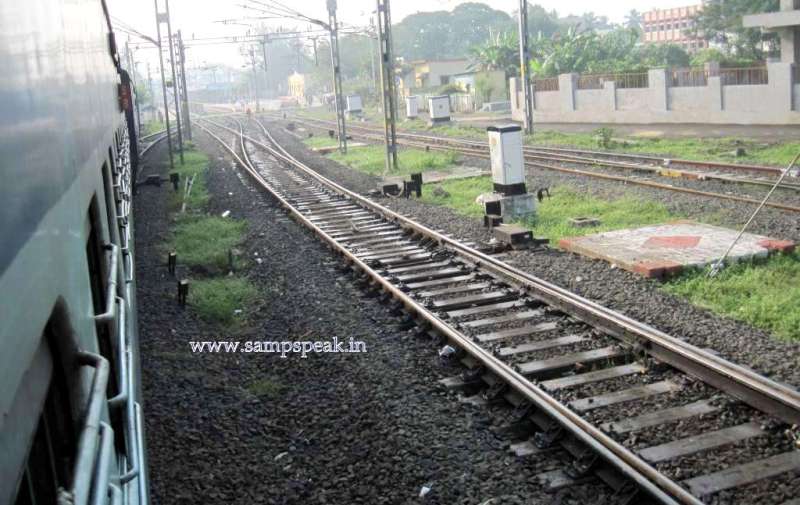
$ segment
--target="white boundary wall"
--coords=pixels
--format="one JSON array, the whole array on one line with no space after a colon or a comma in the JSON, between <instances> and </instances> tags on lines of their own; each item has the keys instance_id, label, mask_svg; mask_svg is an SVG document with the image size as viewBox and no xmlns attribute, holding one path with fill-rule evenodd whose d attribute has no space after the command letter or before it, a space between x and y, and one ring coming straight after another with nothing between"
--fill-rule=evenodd
<instances>
[{"instance_id":1,"label":"white boundary wall","mask_svg":"<svg viewBox=\"0 0 800 505\"><path fill-rule=\"evenodd\" d=\"M617 89L614 82L604 82L604 89L576 90L578 74L560 74L558 91L534 91L534 122L549 123L604 123L637 124L682 123L783 125L800 124L800 83L793 83L793 64L781 62L767 63L768 85L722 85L719 77L709 77L706 86L692 87L669 87L666 69L653 69L648 72L649 88ZM509 82L513 119L523 121L524 101L517 77Z\"/></svg>"}]
</instances>

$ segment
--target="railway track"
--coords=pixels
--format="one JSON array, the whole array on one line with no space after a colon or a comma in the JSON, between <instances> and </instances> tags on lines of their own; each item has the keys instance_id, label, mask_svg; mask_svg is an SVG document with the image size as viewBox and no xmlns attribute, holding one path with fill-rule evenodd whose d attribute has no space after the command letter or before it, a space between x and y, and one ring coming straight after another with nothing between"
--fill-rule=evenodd
<instances>
[{"instance_id":1,"label":"railway track","mask_svg":"<svg viewBox=\"0 0 800 505\"><path fill-rule=\"evenodd\" d=\"M458 382L481 385L480 401L505 400L516 406L516 419L536 428L512 447L519 454L531 454L558 446L574 458L561 478L574 481L596 475L617 492L620 503L698 504L703 503L784 503L790 496L800 496L800 454L796 426L800 421L800 392L792 389L508 265L496 257L430 229L353 192L311 170L279 145L260 122L249 122L246 128L257 127L256 134L247 134L241 123L233 127L202 119L196 124L224 147L259 187L267 191L294 217L344 258L350 268L362 275L362 284L378 291L421 328L448 343L469 369Z\"/></svg>"},{"instance_id":2,"label":"railway track","mask_svg":"<svg viewBox=\"0 0 800 505\"><path fill-rule=\"evenodd\" d=\"M647 156L554 148L543 148L527 146L523 148L526 166L533 169L540 169L596 178L657 189L756 205L761 203L757 198L703 190L690 187L657 182L665 177L681 178L693 181L713 181L770 188L782 170L778 168L750 165L727 164L712 162L695 162L687 160L669 160L669 166L662 166L666 159ZM489 159L488 144L480 141L407 133L398 133L398 143L410 147L453 151L472 157ZM359 125L350 124L347 131L353 136L375 142L384 142L382 131ZM756 178L734 174L703 171L701 167L714 167L741 172L756 172L771 176ZM332 125L325 120L292 118L293 122L316 128L327 129ZM800 206L777 202L767 202L765 206L792 212L800 212ZM793 192L800 192L800 184L783 182L778 188ZM602 167L635 175L619 175L606 171L596 171ZM636 163L608 158L637 159ZM692 170L679 168L692 163ZM573 168L580 165L587 168Z\"/></svg>"}]
</instances>

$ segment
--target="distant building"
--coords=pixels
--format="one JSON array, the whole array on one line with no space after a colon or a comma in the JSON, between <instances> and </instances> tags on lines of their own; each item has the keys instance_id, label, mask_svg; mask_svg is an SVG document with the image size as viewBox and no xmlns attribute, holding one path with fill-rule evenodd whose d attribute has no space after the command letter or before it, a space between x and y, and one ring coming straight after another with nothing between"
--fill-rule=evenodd
<instances>
[{"instance_id":1,"label":"distant building","mask_svg":"<svg viewBox=\"0 0 800 505\"><path fill-rule=\"evenodd\" d=\"M795 0L781 0L780 11L776 12L747 15L743 17L743 27L762 27L764 31L776 32L780 38L781 54L781 62L800 64L800 3Z\"/></svg>"},{"instance_id":2,"label":"distant building","mask_svg":"<svg viewBox=\"0 0 800 505\"><path fill-rule=\"evenodd\" d=\"M682 46L689 54L708 47L708 41L690 34L689 30L693 27L693 17L702 9L702 5L693 5L693 6L665 9L654 9L643 14L643 42L650 44L673 44Z\"/></svg>"},{"instance_id":3,"label":"distant building","mask_svg":"<svg viewBox=\"0 0 800 505\"><path fill-rule=\"evenodd\" d=\"M454 75L463 74L469 72L470 61L466 59L446 59L442 60L419 60L410 62L411 70L402 76L398 84L402 91L407 94L407 90L433 88L452 83Z\"/></svg>"},{"instance_id":4,"label":"distant building","mask_svg":"<svg viewBox=\"0 0 800 505\"><path fill-rule=\"evenodd\" d=\"M494 101L507 99L506 88L506 80L504 70L482 72L474 71L453 75L451 83L458 84L465 93L476 95L476 103L479 105L486 101ZM488 93L488 98L484 95Z\"/></svg>"},{"instance_id":5,"label":"distant building","mask_svg":"<svg viewBox=\"0 0 800 505\"><path fill-rule=\"evenodd\" d=\"M298 104L303 105L306 103L305 90L305 75L295 72L288 77L288 81L289 95L296 100Z\"/></svg>"}]
</instances>

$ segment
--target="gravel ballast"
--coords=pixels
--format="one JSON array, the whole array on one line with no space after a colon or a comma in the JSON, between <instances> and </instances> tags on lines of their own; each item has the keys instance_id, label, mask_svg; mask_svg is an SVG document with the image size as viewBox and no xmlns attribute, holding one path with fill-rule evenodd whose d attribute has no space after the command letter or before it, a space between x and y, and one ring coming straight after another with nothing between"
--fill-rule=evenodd
<instances>
[{"instance_id":1,"label":"gravel ballast","mask_svg":"<svg viewBox=\"0 0 800 505\"><path fill-rule=\"evenodd\" d=\"M374 298L364 296L327 248L293 221L235 170L213 140L198 130L194 142L211 157L208 185L210 194L209 213L219 215L228 210L232 218L248 220L246 240L240 248L248 267L242 272L261 290L261 298L245 311L235 330L199 320L190 308L180 309L175 298L175 279L167 273L164 247L172 221L167 210L171 187L140 186L135 203L138 304L144 402L152 499L154 504L220 503L319 504L361 503L514 504L551 503L555 496L544 494L534 475L563 466L556 456L517 459L491 430L508 416L510 409L477 407L460 402L456 394L445 390L435 381L462 372L461 366L440 363L433 343L399 327L400 321ZM265 353L191 353L190 341L327 341L334 337L364 341L367 352L355 354L311 354L306 358ZM594 486L578 487L556 494L562 504L579 504L598 497ZM164 160L165 147L157 147L146 163L143 174L167 173L166 167L152 160ZM424 486L431 488L423 500L418 496ZM192 275L179 267L179 277Z\"/></svg>"},{"instance_id":2,"label":"gravel ballast","mask_svg":"<svg viewBox=\"0 0 800 505\"><path fill-rule=\"evenodd\" d=\"M800 354L800 343L782 340L744 323L717 315L661 290L659 283L619 269L603 261L590 259L555 249L541 249L528 251L514 251L505 256L508 262L521 269L702 348L706 348L774 379L800 387L800 369L791 357ZM600 198L617 198L626 195L661 201L675 214L688 216L715 216L718 223L735 228L749 216L753 206L697 196L623 185L618 183L559 173L541 171L529 176L529 188L568 185ZM423 203L413 199L384 199L379 201L392 209L461 240L480 242L489 240L490 236L478 220L458 214L449 208ZM319 172L356 191L365 192L375 188L378 182L376 178L359 173L311 151L295 137L284 130L280 122L267 123L273 136L297 158ZM800 222L794 214L765 208L751 227L750 232L800 241Z\"/></svg>"}]
</instances>

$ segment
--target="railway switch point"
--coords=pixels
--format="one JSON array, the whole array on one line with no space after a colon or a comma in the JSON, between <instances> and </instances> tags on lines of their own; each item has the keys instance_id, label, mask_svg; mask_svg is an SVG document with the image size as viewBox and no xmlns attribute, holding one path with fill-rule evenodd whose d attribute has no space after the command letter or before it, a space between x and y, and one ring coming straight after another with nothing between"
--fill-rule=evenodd
<instances>
[{"instance_id":1,"label":"railway switch point","mask_svg":"<svg viewBox=\"0 0 800 505\"><path fill-rule=\"evenodd\" d=\"M729 229L690 221L677 221L670 223L594 234L581 237L564 238L558 242L561 248L589 257L604 260L649 278L665 278L691 267L705 267L720 258L736 236L737 232ZM754 257L763 257L773 252L791 252L796 245L792 242L749 233L744 233L728 257L733 262Z\"/></svg>"}]
</instances>

